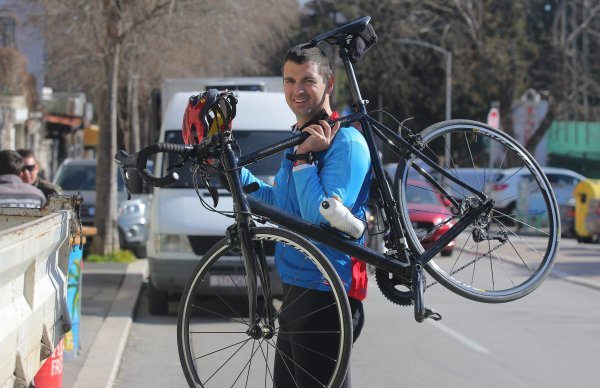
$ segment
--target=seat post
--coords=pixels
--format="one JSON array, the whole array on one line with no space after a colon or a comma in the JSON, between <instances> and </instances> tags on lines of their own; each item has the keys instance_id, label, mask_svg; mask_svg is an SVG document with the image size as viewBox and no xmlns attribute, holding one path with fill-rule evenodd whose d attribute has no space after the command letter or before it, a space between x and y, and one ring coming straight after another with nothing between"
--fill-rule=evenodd
<instances>
[{"instance_id":1,"label":"seat post","mask_svg":"<svg viewBox=\"0 0 600 388\"><path fill-rule=\"evenodd\" d=\"M362 98L358 84L353 67L349 57L348 51L346 47L340 47L340 56L343 62L346 73L349 81L350 89L355 105L360 113L366 114L366 103Z\"/></svg>"}]
</instances>

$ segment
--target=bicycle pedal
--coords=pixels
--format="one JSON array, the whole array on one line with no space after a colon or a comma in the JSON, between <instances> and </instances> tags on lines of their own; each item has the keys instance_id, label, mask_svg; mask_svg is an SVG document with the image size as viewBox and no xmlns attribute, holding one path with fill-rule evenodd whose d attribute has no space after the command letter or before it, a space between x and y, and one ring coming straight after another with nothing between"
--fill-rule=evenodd
<instances>
[{"instance_id":1,"label":"bicycle pedal","mask_svg":"<svg viewBox=\"0 0 600 388\"><path fill-rule=\"evenodd\" d=\"M428 308L424 308L423 317L425 319L430 318L434 320L435 321L440 321L442 318L441 314L433 310Z\"/></svg>"}]
</instances>

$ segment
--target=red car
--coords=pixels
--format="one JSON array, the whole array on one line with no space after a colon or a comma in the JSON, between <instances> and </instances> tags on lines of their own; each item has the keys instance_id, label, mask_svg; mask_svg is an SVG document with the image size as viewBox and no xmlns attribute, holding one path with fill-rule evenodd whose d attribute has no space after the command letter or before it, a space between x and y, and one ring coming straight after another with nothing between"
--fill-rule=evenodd
<instances>
[{"instance_id":1,"label":"red car","mask_svg":"<svg viewBox=\"0 0 600 388\"><path fill-rule=\"evenodd\" d=\"M425 181L421 180L409 180L406 190L406 198L408 203L409 215L411 221L424 248L427 249L456 222L453 221L446 222L453 214L449 206L450 202L439 195L432 185ZM441 252L441 256L450 256L456 243L453 239ZM445 223L431 235L427 236L434 227L441 223Z\"/></svg>"}]
</instances>

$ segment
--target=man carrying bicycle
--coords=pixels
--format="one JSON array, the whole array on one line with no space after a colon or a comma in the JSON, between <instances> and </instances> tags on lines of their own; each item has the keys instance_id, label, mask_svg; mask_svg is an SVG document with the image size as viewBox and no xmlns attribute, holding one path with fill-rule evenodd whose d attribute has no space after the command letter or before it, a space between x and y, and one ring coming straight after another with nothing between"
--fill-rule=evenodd
<instances>
[{"instance_id":1,"label":"man carrying bicycle","mask_svg":"<svg viewBox=\"0 0 600 388\"><path fill-rule=\"evenodd\" d=\"M339 122L331 126L325 118L336 119L330 105L330 98L335 81L329 60L319 47L300 44L290 49L283 60L283 77L285 97L290 108L296 116L297 122L293 127L294 132L305 131L311 135L294 149L287 149L272 187L254 177L246 168L241 171L242 182L245 186L255 182L261 187L251 195L317 225L327 223L318 210L325 198L336 198L358 218L363 220L371 179L371 165L368 147L361 133L353 127L340 127ZM282 332L300 332L297 326L298 319L315 310L314 305L321 304L328 286L311 277L321 276L319 272L306 269L301 277L297 275L302 257L297 250L280 247L275 254L276 264L284 286L284 300L279 319ZM275 386L313 386L316 376L332 373L313 356L315 352L325 354L332 353L336 349L329 349L336 340L328 341L322 337L313 341L310 336L296 337L292 334L290 340L278 338L277 345L284 357L279 353L275 360L274 375ZM361 300L365 297L366 281L366 272L359 262L354 267L351 257L324 245L316 244L335 267L350 297L350 303L354 326L354 341L358 335L365 319ZM309 317L315 324L338 318L325 309ZM296 300L301 294L303 302L286 308L286 302ZM298 363L290 363L288 359L303 360ZM350 386L349 377L343 386ZM303 365L302 369L293 367L299 364ZM311 325L303 319L303 325Z\"/></svg>"}]
</instances>

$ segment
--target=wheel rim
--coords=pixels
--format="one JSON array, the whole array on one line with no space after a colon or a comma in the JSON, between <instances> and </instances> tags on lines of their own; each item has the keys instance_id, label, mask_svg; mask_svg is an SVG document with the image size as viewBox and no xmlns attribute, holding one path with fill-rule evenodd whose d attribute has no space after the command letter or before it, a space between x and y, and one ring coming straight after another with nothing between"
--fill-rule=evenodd
<instances>
[{"instance_id":1,"label":"wheel rim","mask_svg":"<svg viewBox=\"0 0 600 388\"><path fill-rule=\"evenodd\" d=\"M551 269L559 238L559 221L556 203L548 182L536 163L521 146L500 132L478 123L454 121L431 127L422 132L423 152L432 158L445 152L444 135L451 136L452 152L449 171L477 189L481 189L491 198L495 199L495 207L487 218L482 218L477 226L468 228L455 239L451 258L436 258L428 263L427 269L437 282L466 297L485 302L504 302L522 297L536 288ZM416 180L417 176L410 163L401 163L397 171L396 182L401 210L401 222L407 230L411 247L420 254L447 228L457 221L451 212L429 209L413 204L417 195L438 195L439 191L432 186L422 185ZM464 204L476 199L465 189L453 183L450 187L450 194ZM499 209L516 199L520 207L508 215ZM515 182L519 182L517 194L502 193L501 187L506 185L507 191ZM429 212L439 215L436 227L423 212ZM509 163L514 168L512 174L502 175ZM412 158L410 162L419 162L418 158ZM490 167L490 154L494 160Z\"/></svg>"},{"instance_id":2,"label":"wheel rim","mask_svg":"<svg viewBox=\"0 0 600 388\"><path fill-rule=\"evenodd\" d=\"M310 368L302 366L281 349L279 338L288 335L279 325L279 319L272 323L266 321L266 307L264 303L258 310L260 332L248 333L247 294L239 269L244 268L240 258L234 259L230 255L231 249L223 240L214 251L207 253L215 259L204 262L204 266L194 274L194 286L189 293L185 293L181 303L178 331L180 356L186 377L195 385L203 387L238 386L272 386L274 375L274 360L276 355L286 360L286 366L301 371L299 379L311 380L323 386L331 386L340 382L340 375L345 374L349 349L351 341L348 324L350 320L349 313L341 311L347 307L347 301L340 309L340 314L346 318L339 318L337 329L340 336L337 351L333 358L330 378L310 376ZM229 290L212 288L213 298L200 299L195 296L206 294L206 286L215 275L219 282L228 282L238 285ZM288 295L281 291L280 300L274 301L274 314L286 316L285 309L297 301L288 299ZM256 239L266 241L284 241L292 246L300 248L295 241L268 233L256 233ZM330 272L334 269L321 268L332 285L337 282ZM335 305L330 308L338 308L336 293L331 292ZM219 266L224 266L225 261L227 265L217 276ZM235 275L231 274L232 266L238 266ZM317 351L313 357L321 357ZM341 287L337 290L343 292Z\"/></svg>"}]
</instances>

